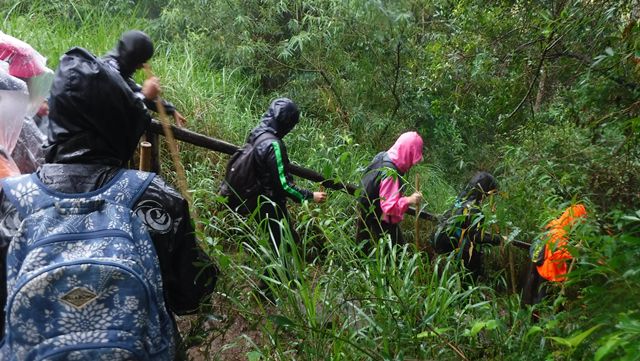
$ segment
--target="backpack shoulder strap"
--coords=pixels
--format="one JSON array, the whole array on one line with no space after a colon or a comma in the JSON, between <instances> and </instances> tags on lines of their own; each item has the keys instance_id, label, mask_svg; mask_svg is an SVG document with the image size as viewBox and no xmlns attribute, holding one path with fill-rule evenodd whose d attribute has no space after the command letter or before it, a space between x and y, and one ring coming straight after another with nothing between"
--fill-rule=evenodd
<instances>
[{"instance_id":1,"label":"backpack shoulder strap","mask_svg":"<svg viewBox=\"0 0 640 361\"><path fill-rule=\"evenodd\" d=\"M385 152L380 152L374 156L373 160L369 163L365 169L365 173L368 173L375 169L377 169L381 164L383 160L382 160L385 154Z\"/></svg>"},{"instance_id":2,"label":"backpack shoulder strap","mask_svg":"<svg viewBox=\"0 0 640 361\"><path fill-rule=\"evenodd\" d=\"M3 190L7 198L16 208L23 219L40 210L54 205L61 200L96 199L105 199L124 206L131 208L144 192L156 175L151 173L133 170L121 170L103 186L91 192L71 194L58 192L47 187L42 182L35 173L3 179L1 182Z\"/></svg>"},{"instance_id":3,"label":"backpack shoulder strap","mask_svg":"<svg viewBox=\"0 0 640 361\"><path fill-rule=\"evenodd\" d=\"M154 178L156 173L145 172L136 170L123 170L111 180L107 186L101 188L100 197L102 198L127 207L132 208L136 202L142 195Z\"/></svg>"},{"instance_id":4,"label":"backpack shoulder strap","mask_svg":"<svg viewBox=\"0 0 640 361\"><path fill-rule=\"evenodd\" d=\"M33 173L3 179L0 183L6 197L17 210L23 219L37 211L52 205L56 202L57 198L47 192L46 188L35 174Z\"/></svg>"},{"instance_id":5,"label":"backpack shoulder strap","mask_svg":"<svg viewBox=\"0 0 640 361\"><path fill-rule=\"evenodd\" d=\"M388 168L392 169L396 172L402 176L404 176L404 172L401 172L389 156L387 152L383 152L383 153L381 157L381 168Z\"/></svg>"}]
</instances>

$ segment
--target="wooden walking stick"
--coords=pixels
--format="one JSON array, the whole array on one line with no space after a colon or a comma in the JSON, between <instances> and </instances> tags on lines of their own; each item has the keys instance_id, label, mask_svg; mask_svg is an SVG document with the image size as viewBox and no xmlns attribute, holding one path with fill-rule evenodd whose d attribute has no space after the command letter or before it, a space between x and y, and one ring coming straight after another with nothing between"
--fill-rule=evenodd
<instances>
[{"instance_id":1,"label":"wooden walking stick","mask_svg":"<svg viewBox=\"0 0 640 361\"><path fill-rule=\"evenodd\" d=\"M140 141L140 149L139 170L144 171L150 171L151 167L151 154L152 146L150 142L146 141L142 141L141 143Z\"/></svg>"},{"instance_id":2,"label":"wooden walking stick","mask_svg":"<svg viewBox=\"0 0 640 361\"><path fill-rule=\"evenodd\" d=\"M197 214L193 206L191 197L188 188L186 178L185 171L178 152L176 140L175 139L164 106L159 95L156 99L156 104L157 108L163 128L164 133L174 166L176 170L178 186L180 192L188 203L192 218L197 228L199 224ZM148 79L154 77L153 73L148 63L144 63L144 70Z\"/></svg>"}]
</instances>

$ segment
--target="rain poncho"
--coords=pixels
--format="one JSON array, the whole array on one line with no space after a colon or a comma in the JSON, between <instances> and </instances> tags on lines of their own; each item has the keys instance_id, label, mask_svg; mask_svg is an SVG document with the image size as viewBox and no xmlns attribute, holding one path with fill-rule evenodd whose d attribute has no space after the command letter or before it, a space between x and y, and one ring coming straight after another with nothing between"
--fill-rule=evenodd
<instances>
[{"instance_id":1,"label":"rain poncho","mask_svg":"<svg viewBox=\"0 0 640 361\"><path fill-rule=\"evenodd\" d=\"M296 202L313 199L313 192L296 185L290 172L290 164L286 146L282 139L296 126L300 119L300 112L295 102L287 98L278 98L271 103L268 109L262 116L260 122L248 135L246 142L255 145L254 151L255 172L260 182L258 216L262 224L268 227L267 231L271 236L274 245L279 245L282 235L286 233L282 229L282 222L286 220L291 235L296 243L300 238L295 230L286 207L286 203L288 198ZM271 133L270 137L264 138L266 133ZM258 138L266 139L260 142Z\"/></svg>"},{"instance_id":2,"label":"rain poncho","mask_svg":"<svg viewBox=\"0 0 640 361\"><path fill-rule=\"evenodd\" d=\"M33 117L25 117L22 125L22 129L16 145L13 151L12 156L21 173L25 174L34 172L44 161L44 151L43 146L46 142L46 137L39 128Z\"/></svg>"},{"instance_id":3,"label":"rain poncho","mask_svg":"<svg viewBox=\"0 0 640 361\"><path fill-rule=\"evenodd\" d=\"M280 98L273 101L268 110L264 113L258 126L251 131L246 142L253 144L263 133L271 133L276 139L257 144L255 149L256 171L261 181L262 189L261 194L282 206L286 203L287 197L299 203L306 199L313 199L313 192L299 187L294 182L289 169L289 161L286 146L282 140L295 126L299 121L299 111L297 105L291 100L287 98Z\"/></svg>"},{"instance_id":4,"label":"rain poncho","mask_svg":"<svg viewBox=\"0 0 640 361\"><path fill-rule=\"evenodd\" d=\"M142 93L142 87L133 80L133 75L142 65L150 60L154 53L154 46L152 41L148 35L141 31L137 30L131 30L122 34L115 47L104 56L102 60L114 69L118 71L131 89L135 93L142 99L146 107L153 111L158 112L157 104L155 99L146 99ZM173 104L161 98L161 101L167 114L174 114L175 108Z\"/></svg>"},{"instance_id":5,"label":"rain poncho","mask_svg":"<svg viewBox=\"0 0 640 361\"><path fill-rule=\"evenodd\" d=\"M46 59L25 42L0 32L0 144L2 156L0 160L0 177L18 174L17 169L23 172L33 172L42 161L42 146L45 140L44 135L27 120L34 116L42 104L49 91L53 77L53 72L46 67Z\"/></svg>"},{"instance_id":6,"label":"rain poncho","mask_svg":"<svg viewBox=\"0 0 640 361\"><path fill-rule=\"evenodd\" d=\"M8 73L12 76L19 78L26 82L29 93L29 103L27 109L26 115L31 116L35 115L48 94L53 78L53 71L46 67L46 58L33 49L29 44L1 32L0 33L0 60L9 64Z\"/></svg>"},{"instance_id":7,"label":"rain poncho","mask_svg":"<svg viewBox=\"0 0 640 361\"><path fill-rule=\"evenodd\" d=\"M29 100L29 96L27 86L23 81L8 74L5 67L0 66L0 178L19 174L19 171L10 155L13 151L21 131L22 123L27 110Z\"/></svg>"},{"instance_id":8,"label":"rain poncho","mask_svg":"<svg viewBox=\"0 0 640 361\"><path fill-rule=\"evenodd\" d=\"M101 60L82 48L73 48L62 56L51 91L48 137L48 143L45 153L46 163L77 163L106 164L121 166L129 160L137 146L140 137L147 128L151 119L142 102L131 90L119 74Z\"/></svg>"}]
</instances>

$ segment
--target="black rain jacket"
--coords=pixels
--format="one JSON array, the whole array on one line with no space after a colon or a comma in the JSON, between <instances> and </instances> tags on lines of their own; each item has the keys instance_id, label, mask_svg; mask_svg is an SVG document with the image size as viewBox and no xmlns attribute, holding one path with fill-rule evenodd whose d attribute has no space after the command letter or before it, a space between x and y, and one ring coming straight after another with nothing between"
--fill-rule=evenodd
<instances>
[{"instance_id":1,"label":"black rain jacket","mask_svg":"<svg viewBox=\"0 0 640 361\"><path fill-rule=\"evenodd\" d=\"M140 99L135 96L120 75L84 49L73 48L64 55L57 70L51 92L50 106L49 137L50 145L46 150L46 159L49 164L44 164L36 173L45 185L59 192L68 193L88 192L99 188L111 179L130 157L150 119ZM199 275L200 269L194 262L211 263L197 245L187 203L184 198L157 176L134 206L134 210L141 215L148 228L159 258L167 304L170 310L177 314L189 313L197 308L202 297L212 292L216 278L215 267L205 268ZM21 221L17 211L0 189L0 307L4 308L6 301L6 275L5 262L8 246ZM4 313L0 313L0 325L4 323Z\"/></svg>"},{"instance_id":2,"label":"black rain jacket","mask_svg":"<svg viewBox=\"0 0 640 361\"><path fill-rule=\"evenodd\" d=\"M255 149L256 173L261 181L262 189L261 195L265 196L282 207L285 207L287 196L297 202L313 198L313 192L297 187L294 183L289 170L290 165L285 144L281 139L292 130L299 120L299 110L294 102L286 98L279 98L272 102L267 112L263 115L259 125L252 130L247 138L246 143L252 143L261 135L266 132L273 134L277 139L270 141L263 141L256 145Z\"/></svg>"}]
</instances>

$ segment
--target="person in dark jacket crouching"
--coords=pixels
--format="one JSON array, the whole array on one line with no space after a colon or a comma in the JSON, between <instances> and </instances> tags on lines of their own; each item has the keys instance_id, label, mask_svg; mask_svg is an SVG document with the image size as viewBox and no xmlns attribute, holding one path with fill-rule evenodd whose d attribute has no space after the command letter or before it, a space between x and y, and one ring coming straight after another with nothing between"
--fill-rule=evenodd
<instances>
[{"instance_id":1,"label":"person in dark jacket crouching","mask_svg":"<svg viewBox=\"0 0 640 361\"><path fill-rule=\"evenodd\" d=\"M497 191L498 185L494 177L486 172L477 172L458 196L452 209L446 212L441 223L437 228L432 240L434 250L439 254L445 254L456 250L458 259L462 260L464 267L472 272L473 276L477 277L482 274L482 252L478 244L490 244L495 245L500 244L502 239L500 235L487 232L483 229L483 221L477 217L483 217L481 208L483 201L487 199Z\"/></svg>"},{"instance_id":2,"label":"person in dark jacket crouching","mask_svg":"<svg viewBox=\"0 0 640 361\"><path fill-rule=\"evenodd\" d=\"M48 146L45 150L45 163L35 173L43 185L52 192L71 194L88 193L102 188L121 172L124 165L131 157L143 133L150 123L150 118L140 98L136 96L119 74L84 49L74 47L62 56L51 91L48 136ZM194 262L212 263L198 247L187 203L183 197L156 175L132 208L146 226L158 256L167 308L175 314L186 314L195 311L204 297L212 292L216 279L216 267L201 269ZM0 300L0 307L6 304L6 277L5 266L7 250L20 225L20 216L6 194L0 190Z\"/></svg>"},{"instance_id":3,"label":"person in dark jacket crouching","mask_svg":"<svg viewBox=\"0 0 640 361\"><path fill-rule=\"evenodd\" d=\"M289 231L295 242L299 242L299 237L292 224L286 207L287 197L299 203L305 200L311 200L319 204L326 200L326 192L314 192L297 187L294 182L289 170L290 165L285 144L282 139L292 130L299 121L300 113L296 104L288 98L280 98L273 101L266 113L264 113L259 124L249 133L246 142L254 145L254 151L255 171L261 186L258 197L259 219L261 223L266 222L267 229L271 236L274 247L279 247L283 233ZM281 229L281 225L284 220L289 226L288 230Z\"/></svg>"}]
</instances>

